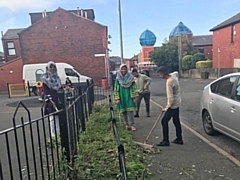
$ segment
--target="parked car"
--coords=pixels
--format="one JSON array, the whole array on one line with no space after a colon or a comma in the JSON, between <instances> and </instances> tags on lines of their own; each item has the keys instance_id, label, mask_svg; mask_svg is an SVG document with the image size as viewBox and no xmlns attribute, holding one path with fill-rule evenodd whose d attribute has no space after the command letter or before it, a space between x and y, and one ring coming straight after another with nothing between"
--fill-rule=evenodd
<instances>
[{"instance_id":1,"label":"parked car","mask_svg":"<svg viewBox=\"0 0 240 180\"><path fill-rule=\"evenodd\" d=\"M224 76L214 81L205 87L201 99L201 112L203 124L204 129L206 133L210 135L214 135L218 131L230 137L240 141L240 72L236 73L232 73Z\"/></svg>"},{"instance_id":2,"label":"parked car","mask_svg":"<svg viewBox=\"0 0 240 180\"><path fill-rule=\"evenodd\" d=\"M149 70L141 70L140 73L143 74L147 75L149 78L150 76Z\"/></svg>"}]
</instances>

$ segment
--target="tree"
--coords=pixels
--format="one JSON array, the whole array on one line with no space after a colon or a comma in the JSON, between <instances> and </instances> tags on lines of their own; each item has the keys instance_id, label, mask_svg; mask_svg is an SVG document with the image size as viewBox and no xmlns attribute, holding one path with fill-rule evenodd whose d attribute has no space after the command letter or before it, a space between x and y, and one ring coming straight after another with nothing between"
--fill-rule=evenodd
<instances>
[{"instance_id":1,"label":"tree","mask_svg":"<svg viewBox=\"0 0 240 180\"><path fill-rule=\"evenodd\" d=\"M183 57L182 60L182 70L187 70L191 69L192 65L192 55L187 55Z\"/></svg>"},{"instance_id":2,"label":"tree","mask_svg":"<svg viewBox=\"0 0 240 180\"><path fill-rule=\"evenodd\" d=\"M197 53L193 55L192 60L192 68L196 68L196 63L199 61L206 60L206 58L204 54L202 53Z\"/></svg>"},{"instance_id":3,"label":"tree","mask_svg":"<svg viewBox=\"0 0 240 180\"><path fill-rule=\"evenodd\" d=\"M165 38L164 42L161 47L157 48L151 53L150 54L150 59L158 66L165 66L171 71L178 71L179 58L178 55L178 37L173 37L175 38L171 38L168 42ZM188 55L192 55L197 52L196 51L196 50L192 44L192 41L187 38L186 36L182 36L182 42L181 40L182 46L182 56Z\"/></svg>"},{"instance_id":4,"label":"tree","mask_svg":"<svg viewBox=\"0 0 240 180\"><path fill-rule=\"evenodd\" d=\"M169 70L170 72L178 70L178 47L176 45L169 42L165 42L167 43L162 44L162 46L158 48L157 48L152 52L150 53L150 57L151 61L153 61L158 67L161 66L166 66Z\"/></svg>"}]
</instances>

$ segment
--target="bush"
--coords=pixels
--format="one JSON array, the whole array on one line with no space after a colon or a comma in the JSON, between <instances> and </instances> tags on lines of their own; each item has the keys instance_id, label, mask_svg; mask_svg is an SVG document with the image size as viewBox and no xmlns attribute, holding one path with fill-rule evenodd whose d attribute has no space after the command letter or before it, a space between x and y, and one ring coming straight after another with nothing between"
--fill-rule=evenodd
<instances>
[{"instance_id":1,"label":"bush","mask_svg":"<svg viewBox=\"0 0 240 180\"><path fill-rule=\"evenodd\" d=\"M206 58L204 54L202 53L197 53L193 55L192 60L192 68L195 68L196 67L196 63L199 61L207 60L206 59Z\"/></svg>"},{"instance_id":2,"label":"bush","mask_svg":"<svg viewBox=\"0 0 240 180\"><path fill-rule=\"evenodd\" d=\"M182 70L187 70L191 69L192 65L192 55L187 55L183 57L182 60Z\"/></svg>"},{"instance_id":3,"label":"bush","mask_svg":"<svg viewBox=\"0 0 240 180\"><path fill-rule=\"evenodd\" d=\"M212 68L212 60L208 60L204 61L199 61L196 63L196 67L197 69L208 68Z\"/></svg>"}]
</instances>

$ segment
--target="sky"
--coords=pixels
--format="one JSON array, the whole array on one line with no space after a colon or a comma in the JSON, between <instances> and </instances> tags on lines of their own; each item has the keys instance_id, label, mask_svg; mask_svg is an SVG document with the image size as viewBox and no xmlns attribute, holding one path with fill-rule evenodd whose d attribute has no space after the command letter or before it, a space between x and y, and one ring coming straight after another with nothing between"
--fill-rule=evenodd
<instances>
[{"instance_id":1,"label":"sky","mask_svg":"<svg viewBox=\"0 0 240 180\"><path fill-rule=\"evenodd\" d=\"M157 39L155 46L161 46L165 39L168 39L168 37L173 28L177 26L179 22L183 22L193 33L193 35L204 35L213 34L209 30L224 21L240 12L240 0L164 0L121 0L122 33L123 45L123 54L124 58L130 58L137 54L141 51L141 46L139 42L140 35L147 29L151 31L156 35ZM78 8L83 9L93 9L95 14L95 21L108 27L108 33L111 37L109 46L110 52L110 56L121 56L120 41L118 0L77 0L73 1L65 0L0 0L0 31L3 31L3 35L8 29L21 28L25 28L30 26L30 18L29 13L40 12L44 10L49 11L53 11L60 7L66 10L73 10ZM2 43L0 43L0 51L3 51L2 47Z\"/></svg>"}]
</instances>

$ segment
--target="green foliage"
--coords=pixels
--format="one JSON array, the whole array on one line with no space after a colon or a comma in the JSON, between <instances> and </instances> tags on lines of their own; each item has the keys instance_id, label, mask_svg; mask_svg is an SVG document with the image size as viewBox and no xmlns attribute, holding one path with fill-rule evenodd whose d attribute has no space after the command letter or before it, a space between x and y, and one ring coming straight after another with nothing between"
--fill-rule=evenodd
<instances>
[{"instance_id":1,"label":"green foliage","mask_svg":"<svg viewBox=\"0 0 240 180\"><path fill-rule=\"evenodd\" d=\"M212 68L212 60L209 60L209 59L205 61L199 61L196 63L196 67L197 69L206 68Z\"/></svg>"},{"instance_id":2,"label":"green foliage","mask_svg":"<svg viewBox=\"0 0 240 180\"><path fill-rule=\"evenodd\" d=\"M157 48L152 52L150 54L150 58L158 67L161 66L166 66L170 72L178 70L179 65L178 48L178 39L176 36L175 38L171 38L169 41L165 40L161 47ZM182 56L188 55L192 55L197 52L196 51L196 50L189 39L184 36L182 36L181 44L182 46Z\"/></svg>"},{"instance_id":3,"label":"green foliage","mask_svg":"<svg viewBox=\"0 0 240 180\"><path fill-rule=\"evenodd\" d=\"M202 61L206 59L205 55L202 53L197 53L193 55L192 60L192 68L196 68L196 64L198 61Z\"/></svg>"},{"instance_id":4,"label":"green foliage","mask_svg":"<svg viewBox=\"0 0 240 180\"><path fill-rule=\"evenodd\" d=\"M66 171L66 174L69 173L73 179L81 179L94 180L99 179L114 180L123 179L122 174L120 171L118 153L118 149L115 137L112 128L112 123L110 120L110 116L109 107L105 106L94 106L94 111L86 125L86 131L80 135L80 141L78 147L78 151L76 156L74 165L71 172ZM124 145L126 165L129 179L135 179L136 174L140 180L142 172L145 168L147 170L145 180L153 180L152 174L150 172L147 167L147 163L145 155L142 148L141 148L134 143L132 136L132 132L125 129L124 125L121 123L117 123L117 128L121 143Z\"/></svg>"},{"instance_id":5,"label":"green foliage","mask_svg":"<svg viewBox=\"0 0 240 180\"><path fill-rule=\"evenodd\" d=\"M191 69L192 65L192 55L187 55L183 57L182 60L182 70L187 70Z\"/></svg>"},{"instance_id":6,"label":"green foliage","mask_svg":"<svg viewBox=\"0 0 240 180\"><path fill-rule=\"evenodd\" d=\"M161 66L166 66L170 71L174 71L178 69L178 47L174 44L167 42L160 47L156 49L152 52L150 54L150 58L158 67Z\"/></svg>"}]
</instances>

